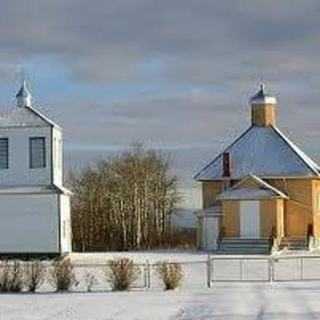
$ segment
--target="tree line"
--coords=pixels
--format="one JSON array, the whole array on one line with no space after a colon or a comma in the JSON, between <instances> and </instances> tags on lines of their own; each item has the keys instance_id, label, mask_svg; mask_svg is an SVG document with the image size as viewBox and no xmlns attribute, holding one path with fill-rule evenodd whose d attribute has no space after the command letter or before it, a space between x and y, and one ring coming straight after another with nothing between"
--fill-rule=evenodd
<instances>
[{"instance_id":1,"label":"tree line","mask_svg":"<svg viewBox=\"0 0 320 320\"><path fill-rule=\"evenodd\" d=\"M170 217L179 200L177 185L178 181L176 176L171 173L169 156L153 150L147 150L142 146L135 146L127 151L91 165L77 173L73 172L70 176L71 187L74 193L72 200L72 215L73 249L77 251L124 250L144 249L165 246L172 235L171 221Z\"/></svg>"}]
</instances>

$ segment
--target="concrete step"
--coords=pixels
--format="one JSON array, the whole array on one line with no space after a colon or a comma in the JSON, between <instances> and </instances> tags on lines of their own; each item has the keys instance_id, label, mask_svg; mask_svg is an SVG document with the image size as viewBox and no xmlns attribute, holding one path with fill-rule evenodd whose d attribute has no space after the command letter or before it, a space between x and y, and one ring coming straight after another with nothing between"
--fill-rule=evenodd
<instances>
[{"instance_id":1,"label":"concrete step","mask_svg":"<svg viewBox=\"0 0 320 320\"><path fill-rule=\"evenodd\" d=\"M220 243L219 247L219 251L222 253L239 254L265 254L269 253L269 243L268 239L244 239L228 238L224 238Z\"/></svg>"},{"instance_id":2,"label":"concrete step","mask_svg":"<svg viewBox=\"0 0 320 320\"><path fill-rule=\"evenodd\" d=\"M245 249L245 248L232 249L220 248L217 253L220 254L227 254L238 255L249 254L253 255L260 254L269 254L269 249L248 249L250 248Z\"/></svg>"},{"instance_id":3,"label":"concrete step","mask_svg":"<svg viewBox=\"0 0 320 320\"><path fill-rule=\"evenodd\" d=\"M292 238L290 237L286 237L282 239L280 243L279 249L283 249L286 248L290 250L294 250L296 251L303 250L307 250L308 248L308 242L306 238L304 237L296 237Z\"/></svg>"},{"instance_id":4,"label":"concrete step","mask_svg":"<svg viewBox=\"0 0 320 320\"><path fill-rule=\"evenodd\" d=\"M268 243L269 240L267 238L251 239L233 238L223 238L221 241L221 242L226 243L246 243L250 244L255 243Z\"/></svg>"}]
</instances>

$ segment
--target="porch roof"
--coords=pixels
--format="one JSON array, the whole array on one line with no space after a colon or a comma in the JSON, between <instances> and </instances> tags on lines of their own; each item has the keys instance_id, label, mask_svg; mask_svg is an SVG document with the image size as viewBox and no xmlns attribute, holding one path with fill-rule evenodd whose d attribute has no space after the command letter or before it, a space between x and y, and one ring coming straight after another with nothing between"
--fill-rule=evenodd
<instances>
[{"instance_id":1,"label":"porch roof","mask_svg":"<svg viewBox=\"0 0 320 320\"><path fill-rule=\"evenodd\" d=\"M226 190L217 196L218 201L219 200L258 200L278 198L283 199L288 199L287 195L276 188L272 186L260 178L254 175L250 174L234 186Z\"/></svg>"}]
</instances>

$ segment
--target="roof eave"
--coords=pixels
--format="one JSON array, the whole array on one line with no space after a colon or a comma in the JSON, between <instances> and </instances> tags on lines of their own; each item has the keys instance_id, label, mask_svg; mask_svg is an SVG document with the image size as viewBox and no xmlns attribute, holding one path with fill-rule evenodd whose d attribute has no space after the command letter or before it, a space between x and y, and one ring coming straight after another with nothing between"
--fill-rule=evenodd
<instances>
[{"instance_id":1,"label":"roof eave","mask_svg":"<svg viewBox=\"0 0 320 320\"><path fill-rule=\"evenodd\" d=\"M29 106L25 106L25 108L26 108L42 119L45 122L49 125L56 128L60 130L62 130L62 128L53 121L39 111L33 107Z\"/></svg>"}]
</instances>

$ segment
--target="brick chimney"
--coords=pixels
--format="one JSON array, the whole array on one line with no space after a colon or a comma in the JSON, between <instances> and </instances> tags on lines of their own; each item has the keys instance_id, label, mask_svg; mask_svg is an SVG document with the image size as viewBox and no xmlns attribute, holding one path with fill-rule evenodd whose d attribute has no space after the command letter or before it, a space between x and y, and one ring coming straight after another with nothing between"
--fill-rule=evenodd
<instances>
[{"instance_id":1,"label":"brick chimney","mask_svg":"<svg viewBox=\"0 0 320 320\"><path fill-rule=\"evenodd\" d=\"M276 109L277 101L275 97L266 94L264 89L264 85L261 85L258 93L250 99L251 107L251 117L252 125L257 126L264 127L271 126L275 126L276 122Z\"/></svg>"},{"instance_id":2,"label":"brick chimney","mask_svg":"<svg viewBox=\"0 0 320 320\"><path fill-rule=\"evenodd\" d=\"M225 177L227 178L231 176L231 168L230 153L228 152L224 152L223 155L223 177Z\"/></svg>"}]
</instances>

